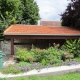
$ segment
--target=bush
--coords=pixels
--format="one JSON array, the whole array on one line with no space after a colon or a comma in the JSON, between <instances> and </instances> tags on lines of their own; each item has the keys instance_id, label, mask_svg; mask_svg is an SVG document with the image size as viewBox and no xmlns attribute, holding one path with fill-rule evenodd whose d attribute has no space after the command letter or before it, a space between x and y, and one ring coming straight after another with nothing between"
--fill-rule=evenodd
<instances>
[{"instance_id":1,"label":"bush","mask_svg":"<svg viewBox=\"0 0 80 80\"><path fill-rule=\"evenodd\" d=\"M73 58L74 58L74 54L66 52L64 52L64 54L62 56L62 60L64 61L69 60Z\"/></svg>"},{"instance_id":2,"label":"bush","mask_svg":"<svg viewBox=\"0 0 80 80\"><path fill-rule=\"evenodd\" d=\"M16 48L17 50L17 52L15 58L16 58L21 61L25 61L30 62L33 60L32 54L30 54L30 53L27 49L23 48L25 49Z\"/></svg>"},{"instance_id":3,"label":"bush","mask_svg":"<svg viewBox=\"0 0 80 80\"><path fill-rule=\"evenodd\" d=\"M74 58L75 57L79 57L80 55L80 39L76 40L78 39L74 40L66 40L66 43L60 48L59 44L55 44L54 42L53 46L50 47L45 49L35 48L34 45L30 51L26 50L28 49L23 49L17 48L16 58L17 58L21 61L34 62L38 62L42 64L42 65L46 65L51 64L52 65L60 62L63 61L69 60Z\"/></svg>"},{"instance_id":4,"label":"bush","mask_svg":"<svg viewBox=\"0 0 80 80\"><path fill-rule=\"evenodd\" d=\"M53 46L46 49L43 49L31 47L33 48L29 51L25 49L23 49L17 48L16 58L17 58L21 61L34 62L38 62L42 64L43 65L45 65L57 63L61 61L63 53L64 53L64 51L60 49L58 49L59 45L54 44Z\"/></svg>"},{"instance_id":5,"label":"bush","mask_svg":"<svg viewBox=\"0 0 80 80\"><path fill-rule=\"evenodd\" d=\"M74 55L74 57L79 57L80 55L80 39L76 40L78 39L74 40L66 40L66 42L62 47L62 49Z\"/></svg>"},{"instance_id":6,"label":"bush","mask_svg":"<svg viewBox=\"0 0 80 80\"><path fill-rule=\"evenodd\" d=\"M35 61L35 62L39 62L43 65L45 65L57 63L61 61L62 55L64 52L65 51L63 51L59 49L58 50L59 44L54 44L53 46L46 49L34 48L32 48L30 53L34 53L33 54Z\"/></svg>"}]
</instances>

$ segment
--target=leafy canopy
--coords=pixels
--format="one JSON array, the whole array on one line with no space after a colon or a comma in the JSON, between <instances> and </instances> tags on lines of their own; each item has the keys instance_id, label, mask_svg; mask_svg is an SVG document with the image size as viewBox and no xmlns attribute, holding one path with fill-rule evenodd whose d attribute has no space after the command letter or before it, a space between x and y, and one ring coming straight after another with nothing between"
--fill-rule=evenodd
<instances>
[{"instance_id":1,"label":"leafy canopy","mask_svg":"<svg viewBox=\"0 0 80 80\"><path fill-rule=\"evenodd\" d=\"M33 24L37 24L37 20L41 19L39 17L39 12L38 14L39 10L37 3L33 0L21 0L23 8L22 11L23 12L22 15L22 19L21 23Z\"/></svg>"},{"instance_id":2,"label":"leafy canopy","mask_svg":"<svg viewBox=\"0 0 80 80\"><path fill-rule=\"evenodd\" d=\"M38 6L34 0L0 0L0 38L2 38L3 37L3 33L4 29L11 25L12 24L37 24L37 21L40 19Z\"/></svg>"},{"instance_id":3,"label":"leafy canopy","mask_svg":"<svg viewBox=\"0 0 80 80\"><path fill-rule=\"evenodd\" d=\"M72 1L68 4L67 8L63 14L61 14L62 18L61 17L62 22L62 26L66 26L78 29L80 29L80 0L69 0Z\"/></svg>"}]
</instances>

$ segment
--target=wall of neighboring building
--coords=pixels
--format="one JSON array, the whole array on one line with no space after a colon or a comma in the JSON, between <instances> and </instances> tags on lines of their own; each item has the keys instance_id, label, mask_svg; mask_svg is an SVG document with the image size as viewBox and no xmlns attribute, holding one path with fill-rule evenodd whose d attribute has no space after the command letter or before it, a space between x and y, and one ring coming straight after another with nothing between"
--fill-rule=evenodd
<instances>
[{"instance_id":1,"label":"wall of neighboring building","mask_svg":"<svg viewBox=\"0 0 80 80\"><path fill-rule=\"evenodd\" d=\"M57 28L57 26L61 27L61 22L57 21L42 21L41 20L40 25L47 26L56 26Z\"/></svg>"}]
</instances>

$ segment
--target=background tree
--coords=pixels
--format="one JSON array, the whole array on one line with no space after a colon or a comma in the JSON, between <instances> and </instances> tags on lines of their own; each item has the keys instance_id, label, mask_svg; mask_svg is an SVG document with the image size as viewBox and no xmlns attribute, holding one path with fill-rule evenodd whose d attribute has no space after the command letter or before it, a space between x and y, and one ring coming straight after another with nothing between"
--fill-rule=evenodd
<instances>
[{"instance_id":1,"label":"background tree","mask_svg":"<svg viewBox=\"0 0 80 80\"><path fill-rule=\"evenodd\" d=\"M20 8L21 4L20 0L0 0L0 27L7 27L12 24L14 24L18 22L19 22L20 19L22 14L22 10Z\"/></svg>"},{"instance_id":2,"label":"background tree","mask_svg":"<svg viewBox=\"0 0 80 80\"><path fill-rule=\"evenodd\" d=\"M9 25L14 24L15 24L20 21L20 20L22 13L21 9L20 8L21 4L20 0L0 0L0 40L4 39L3 38L3 33L4 29L6 29Z\"/></svg>"},{"instance_id":3,"label":"background tree","mask_svg":"<svg viewBox=\"0 0 80 80\"><path fill-rule=\"evenodd\" d=\"M0 0L0 39L4 38L3 37L3 33L4 29L5 29L12 24L37 24L37 22L39 19L39 11L38 6L34 0Z\"/></svg>"},{"instance_id":4,"label":"background tree","mask_svg":"<svg viewBox=\"0 0 80 80\"><path fill-rule=\"evenodd\" d=\"M22 10L23 14L22 12L22 18L21 23L24 24L37 24L37 21L40 19L39 14L39 9L37 3L33 0L21 0L23 6Z\"/></svg>"},{"instance_id":5,"label":"background tree","mask_svg":"<svg viewBox=\"0 0 80 80\"><path fill-rule=\"evenodd\" d=\"M73 28L80 29L80 0L70 0L72 1L68 4L67 8L63 14L61 14L62 18L61 17L62 22L62 26L72 27Z\"/></svg>"}]
</instances>

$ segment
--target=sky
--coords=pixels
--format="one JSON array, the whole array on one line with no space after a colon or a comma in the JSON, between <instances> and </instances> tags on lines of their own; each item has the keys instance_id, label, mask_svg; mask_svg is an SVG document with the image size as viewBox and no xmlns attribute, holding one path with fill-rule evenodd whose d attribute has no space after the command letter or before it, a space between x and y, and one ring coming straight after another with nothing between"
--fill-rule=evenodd
<instances>
[{"instance_id":1,"label":"sky","mask_svg":"<svg viewBox=\"0 0 80 80\"><path fill-rule=\"evenodd\" d=\"M35 0L37 3L39 8L39 12L41 19L41 21L60 21L61 19L61 18L60 14L64 12L68 5L69 1L65 0Z\"/></svg>"}]
</instances>

